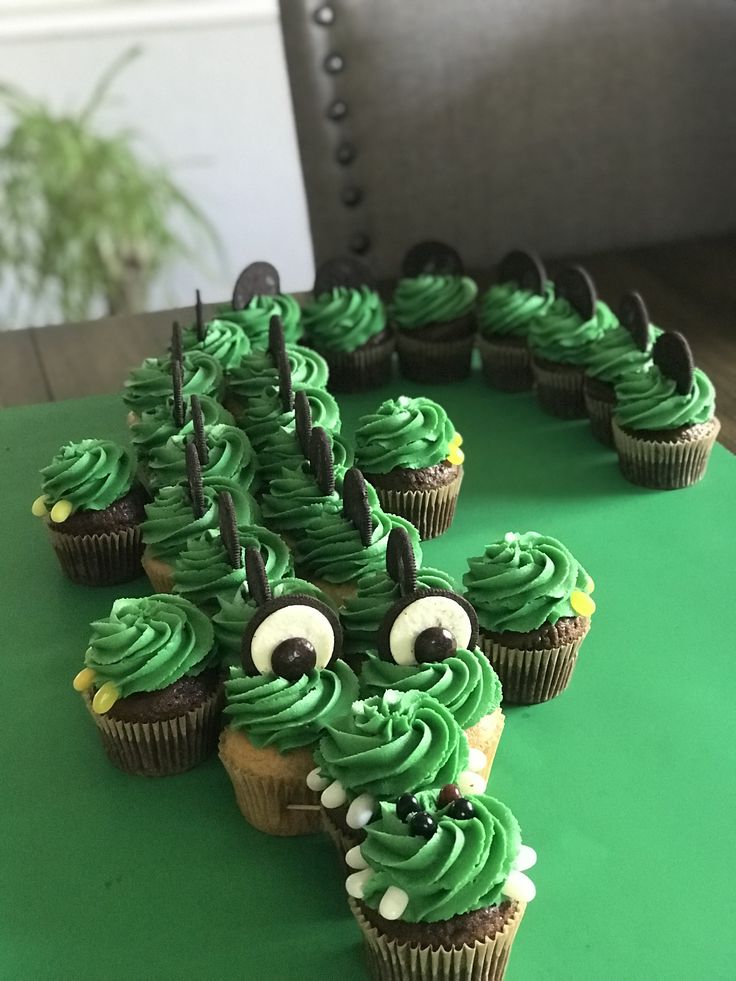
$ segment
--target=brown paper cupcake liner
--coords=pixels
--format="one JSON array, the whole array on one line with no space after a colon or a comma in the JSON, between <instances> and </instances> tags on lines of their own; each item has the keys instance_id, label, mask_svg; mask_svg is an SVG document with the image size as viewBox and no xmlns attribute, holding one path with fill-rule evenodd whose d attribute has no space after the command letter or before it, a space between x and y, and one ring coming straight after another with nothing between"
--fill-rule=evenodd
<instances>
[{"instance_id":1,"label":"brown paper cupcake liner","mask_svg":"<svg viewBox=\"0 0 736 981\"><path fill-rule=\"evenodd\" d=\"M231 742L248 738L242 734L226 727L220 736L219 755L232 783L237 804L244 818L256 829L273 836L296 836L318 833L322 827L319 808L319 795L306 786L306 777L314 765L310 749L296 750L289 754L283 769L279 772L279 758L274 755L271 770L265 765L272 754L265 750L259 760L259 750L249 743L249 750L256 765L248 766Z\"/></svg>"},{"instance_id":2,"label":"brown paper cupcake liner","mask_svg":"<svg viewBox=\"0 0 736 981\"><path fill-rule=\"evenodd\" d=\"M715 417L701 438L669 442L643 439L622 430L614 418L612 425L615 446L618 453L621 472L631 483L654 489L681 489L695 484L704 477L711 452L721 427L719 420Z\"/></svg>"},{"instance_id":3,"label":"brown paper cupcake liner","mask_svg":"<svg viewBox=\"0 0 736 981\"><path fill-rule=\"evenodd\" d=\"M128 774L157 777L174 775L191 769L212 755L216 749L224 697L223 687L219 684L217 690L198 707L181 716L149 723L120 721L94 712L92 708L92 693L88 690L83 693L85 704L97 727L105 751L111 763Z\"/></svg>"},{"instance_id":4,"label":"brown paper cupcake liner","mask_svg":"<svg viewBox=\"0 0 736 981\"><path fill-rule=\"evenodd\" d=\"M454 340L444 341L434 341L417 339L408 332L399 330L397 334L396 343L401 373L407 379L421 383L446 383L464 380L469 377L471 368L471 358L476 336L472 333Z\"/></svg>"},{"instance_id":5,"label":"brown paper cupcake liner","mask_svg":"<svg viewBox=\"0 0 736 981\"><path fill-rule=\"evenodd\" d=\"M318 352L327 362L329 369L328 389L340 393L349 393L362 391L384 385L391 375L392 361L395 344L394 336L391 336L381 343L368 345L351 352L329 352L322 350Z\"/></svg>"},{"instance_id":6,"label":"brown paper cupcake liner","mask_svg":"<svg viewBox=\"0 0 736 981\"><path fill-rule=\"evenodd\" d=\"M480 938L473 944L451 949L441 948L435 949L425 946L402 943L388 937L372 925L363 914L357 901L351 898L348 902L363 935L364 947L371 975L375 981L501 981L505 974L512 946L526 907L524 903L515 903L503 928L491 938Z\"/></svg>"},{"instance_id":7,"label":"brown paper cupcake liner","mask_svg":"<svg viewBox=\"0 0 736 981\"><path fill-rule=\"evenodd\" d=\"M535 382L535 390L539 405L545 412L559 418L568 419L586 418L587 414L584 397L584 368L580 366L560 364L548 369L538 358L532 356L532 366Z\"/></svg>"},{"instance_id":8,"label":"brown paper cupcake liner","mask_svg":"<svg viewBox=\"0 0 736 981\"><path fill-rule=\"evenodd\" d=\"M140 416L134 411L131 410L127 413L126 420L128 427L131 427L139 422L140 422Z\"/></svg>"},{"instance_id":9,"label":"brown paper cupcake liner","mask_svg":"<svg viewBox=\"0 0 736 981\"><path fill-rule=\"evenodd\" d=\"M502 338L492 339L479 335L477 341L484 378L491 387L507 392L517 392L531 390L533 383L533 376L531 364L531 354L527 345L504 342Z\"/></svg>"},{"instance_id":10,"label":"brown paper cupcake liner","mask_svg":"<svg viewBox=\"0 0 736 981\"><path fill-rule=\"evenodd\" d=\"M465 731L469 746L483 752L486 757L486 766L479 772L487 782L488 781L505 723L505 717L500 707L492 713L484 717L475 725Z\"/></svg>"},{"instance_id":11,"label":"brown paper cupcake liner","mask_svg":"<svg viewBox=\"0 0 736 981\"><path fill-rule=\"evenodd\" d=\"M117 532L87 535L74 535L58 531L47 524L53 547L63 571L73 583L91 586L104 586L128 582L140 577L143 547L140 526L129 527Z\"/></svg>"},{"instance_id":12,"label":"brown paper cupcake liner","mask_svg":"<svg viewBox=\"0 0 736 981\"><path fill-rule=\"evenodd\" d=\"M463 478L463 468L459 467L457 478L450 483L437 488L402 491L375 487L381 507L385 512L406 518L416 527L421 539L425 540L437 537L447 531L454 518L457 501Z\"/></svg>"},{"instance_id":13,"label":"brown paper cupcake liner","mask_svg":"<svg viewBox=\"0 0 736 981\"><path fill-rule=\"evenodd\" d=\"M362 843L365 839L366 835L364 830L347 832L332 819L330 811L321 806L321 826L331 839L334 844L347 875L356 870L347 867L344 861L344 857L350 849Z\"/></svg>"},{"instance_id":14,"label":"brown paper cupcake liner","mask_svg":"<svg viewBox=\"0 0 736 981\"><path fill-rule=\"evenodd\" d=\"M563 691L569 683L585 633L568 644L549 649L535 650L521 650L507 647L481 634L479 644L501 681L504 704L537 704L555 697Z\"/></svg>"},{"instance_id":15,"label":"brown paper cupcake liner","mask_svg":"<svg viewBox=\"0 0 736 981\"><path fill-rule=\"evenodd\" d=\"M172 566L162 559L152 556L148 547L143 552L141 563L155 593L173 593L174 581L174 570Z\"/></svg>"},{"instance_id":16,"label":"brown paper cupcake liner","mask_svg":"<svg viewBox=\"0 0 736 981\"><path fill-rule=\"evenodd\" d=\"M614 447L614 442L612 430L612 420L616 402L597 398L585 391L584 396L585 405L590 421L592 434L602 444L609 447Z\"/></svg>"}]
</instances>

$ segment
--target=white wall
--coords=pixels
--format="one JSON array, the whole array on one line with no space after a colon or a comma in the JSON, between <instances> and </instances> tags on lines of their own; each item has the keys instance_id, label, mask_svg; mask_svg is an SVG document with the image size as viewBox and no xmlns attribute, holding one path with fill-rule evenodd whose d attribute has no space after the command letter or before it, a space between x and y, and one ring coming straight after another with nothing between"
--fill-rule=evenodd
<instances>
[{"instance_id":1,"label":"white wall","mask_svg":"<svg viewBox=\"0 0 736 981\"><path fill-rule=\"evenodd\" d=\"M178 264L165 274L151 297L149 309L188 304L197 285L207 301L228 297L237 272L250 261L266 258L280 269L283 289L303 289L312 282L313 264L306 209L275 0L182 0L172 3L62 0L48 0L46 12L17 13L7 13L8 0L0 2L0 81L9 82L61 109L79 105L103 70L128 46L142 44L144 54L124 71L114 88L114 98L100 114L99 121L112 129L134 125L151 155L170 164L177 180L217 227L224 245L225 261L220 266L212 256ZM36 323L48 320L48 311L37 314ZM0 111L0 127L7 126Z\"/></svg>"}]
</instances>

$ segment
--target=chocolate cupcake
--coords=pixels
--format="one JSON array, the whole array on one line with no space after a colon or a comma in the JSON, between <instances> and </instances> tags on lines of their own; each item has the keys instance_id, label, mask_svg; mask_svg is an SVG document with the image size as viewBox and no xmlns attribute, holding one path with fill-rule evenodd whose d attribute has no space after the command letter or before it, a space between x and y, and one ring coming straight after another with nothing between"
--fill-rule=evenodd
<instances>
[{"instance_id":1,"label":"chocolate cupcake","mask_svg":"<svg viewBox=\"0 0 736 981\"><path fill-rule=\"evenodd\" d=\"M595 603L590 595L594 586L592 579L564 545L556 539L532 531L522 534L509 532L502 539L487 545L482 555L468 560L469 572L464 575L465 595L476 611L480 627L480 646L501 680L504 701L508 703L533 704L548 700L560 694L568 685L583 641L588 632Z\"/></svg>"},{"instance_id":2,"label":"chocolate cupcake","mask_svg":"<svg viewBox=\"0 0 736 981\"><path fill-rule=\"evenodd\" d=\"M382 507L389 513L400 515L413 523L422 539L430 539L444 533L452 523L463 477L464 454L461 449L462 439L442 407L428 398L400 396L383 402L376 412L363 416L359 421L355 436L356 463L375 489Z\"/></svg>"},{"instance_id":3,"label":"chocolate cupcake","mask_svg":"<svg viewBox=\"0 0 736 981\"><path fill-rule=\"evenodd\" d=\"M167 776L190 769L215 752L223 697L221 678L213 657L214 632L206 616L183 598L167 595L153 595L145 598L116 600L108 617L92 623L92 634L85 657L85 668L74 678L74 688L83 694L86 705L96 725L109 761L126 773L149 776Z\"/></svg>"},{"instance_id":4,"label":"chocolate cupcake","mask_svg":"<svg viewBox=\"0 0 736 981\"><path fill-rule=\"evenodd\" d=\"M32 513L45 519L53 547L63 571L72 582L94 586L128 582L140 576L142 551L141 524L145 516L144 506L149 496L135 479L136 463L130 451L111 441L102 439L85 439L65 444L41 473L43 493L33 502Z\"/></svg>"},{"instance_id":5,"label":"chocolate cupcake","mask_svg":"<svg viewBox=\"0 0 736 981\"><path fill-rule=\"evenodd\" d=\"M280 292L279 273L270 263L260 261L251 264L241 272L235 284L231 304L218 307L218 318L237 324L249 339L253 351L262 351L267 349L269 341L269 328L271 320L275 315L282 321L286 342L292 344L297 342L302 334L300 306L294 297Z\"/></svg>"},{"instance_id":6,"label":"chocolate cupcake","mask_svg":"<svg viewBox=\"0 0 736 981\"><path fill-rule=\"evenodd\" d=\"M402 262L402 276L393 294L390 312L395 329L400 368L404 377L420 383L439 383L463 380L469 375L476 328L475 307L478 285L463 273L462 261L454 249L439 242L422 242L410 249Z\"/></svg>"}]
</instances>

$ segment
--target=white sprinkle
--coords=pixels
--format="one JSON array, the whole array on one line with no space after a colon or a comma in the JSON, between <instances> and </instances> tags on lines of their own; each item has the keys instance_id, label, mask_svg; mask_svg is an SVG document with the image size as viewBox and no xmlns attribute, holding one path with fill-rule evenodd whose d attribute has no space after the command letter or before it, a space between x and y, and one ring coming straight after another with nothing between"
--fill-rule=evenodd
<instances>
[{"instance_id":1,"label":"white sprinkle","mask_svg":"<svg viewBox=\"0 0 736 981\"><path fill-rule=\"evenodd\" d=\"M469 753L469 760L468 764L470 769L477 772L480 772L484 770L487 764L487 756L479 749L471 746Z\"/></svg>"},{"instance_id":2,"label":"white sprinkle","mask_svg":"<svg viewBox=\"0 0 736 981\"><path fill-rule=\"evenodd\" d=\"M368 868L368 864L362 854L361 847L357 845L348 850L345 856L345 861L348 867L353 869L360 870Z\"/></svg>"},{"instance_id":3,"label":"white sprinkle","mask_svg":"<svg viewBox=\"0 0 736 981\"><path fill-rule=\"evenodd\" d=\"M514 864L514 869L523 872L533 867L537 861L537 853L532 847L522 844Z\"/></svg>"},{"instance_id":4,"label":"white sprinkle","mask_svg":"<svg viewBox=\"0 0 736 981\"><path fill-rule=\"evenodd\" d=\"M395 886L389 886L383 896L379 905L379 914L387 920L395 920L399 919L406 909L409 901L409 897L405 891Z\"/></svg>"},{"instance_id":5,"label":"white sprinkle","mask_svg":"<svg viewBox=\"0 0 736 981\"><path fill-rule=\"evenodd\" d=\"M401 700L402 694L400 691L392 689L386 689L383 694L383 699L386 704L391 705L397 704Z\"/></svg>"},{"instance_id":6,"label":"white sprinkle","mask_svg":"<svg viewBox=\"0 0 736 981\"><path fill-rule=\"evenodd\" d=\"M457 779L457 784L461 792L465 796L472 794L481 794L486 790L487 782L480 774L467 770L461 773Z\"/></svg>"},{"instance_id":7,"label":"white sprinkle","mask_svg":"<svg viewBox=\"0 0 736 981\"><path fill-rule=\"evenodd\" d=\"M310 771L306 778L306 784L309 789L316 792L320 792L330 785L329 779L322 777L320 773L320 768L317 767Z\"/></svg>"},{"instance_id":8,"label":"white sprinkle","mask_svg":"<svg viewBox=\"0 0 736 981\"><path fill-rule=\"evenodd\" d=\"M520 539L520 533L508 532L504 536L504 540L508 543L512 543Z\"/></svg>"},{"instance_id":9,"label":"white sprinkle","mask_svg":"<svg viewBox=\"0 0 736 981\"><path fill-rule=\"evenodd\" d=\"M323 806L328 809L336 808L346 803L347 796L343 787L340 781L334 781L326 787L323 791L320 799Z\"/></svg>"},{"instance_id":10,"label":"white sprinkle","mask_svg":"<svg viewBox=\"0 0 736 981\"><path fill-rule=\"evenodd\" d=\"M370 794L362 794L354 799L349 806L346 816L346 823L352 829L356 830L361 829L367 825L372 819L375 807L375 800Z\"/></svg>"},{"instance_id":11,"label":"white sprinkle","mask_svg":"<svg viewBox=\"0 0 736 981\"><path fill-rule=\"evenodd\" d=\"M359 871L354 872L347 877L345 885L348 895L356 899L364 899L364 886L374 873L371 868L366 868Z\"/></svg>"},{"instance_id":12,"label":"white sprinkle","mask_svg":"<svg viewBox=\"0 0 736 981\"><path fill-rule=\"evenodd\" d=\"M502 893L510 899L522 902L531 902L535 897L536 893L536 889L532 880L521 871L514 870L509 875L502 889Z\"/></svg>"}]
</instances>

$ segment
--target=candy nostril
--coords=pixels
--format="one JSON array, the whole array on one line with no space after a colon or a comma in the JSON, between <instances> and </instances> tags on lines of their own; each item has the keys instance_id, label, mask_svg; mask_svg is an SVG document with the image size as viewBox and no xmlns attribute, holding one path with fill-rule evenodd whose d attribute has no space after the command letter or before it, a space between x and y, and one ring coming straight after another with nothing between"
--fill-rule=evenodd
<instances>
[{"instance_id":1,"label":"candy nostril","mask_svg":"<svg viewBox=\"0 0 736 981\"><path fill-rule=\"evenodd\" d=\"M414 654L418 663L429 663L443 660L455 653L457 644L451 631L444 627L431 627L424 630L417 636L414 646Z\"/></svg>"},{"instance_id":2,"label":"candy nostril","mask_svg":"<svg viewBox=\"0 0 736 981\"><path fill-rule=\"evenodd\" d=\"M272 669L274 673L288 681L295 681L316 667L316 651L313 645L305 638L295 637L282 641L274 650L272 656Z\"/></svg>"}]
</instances>

